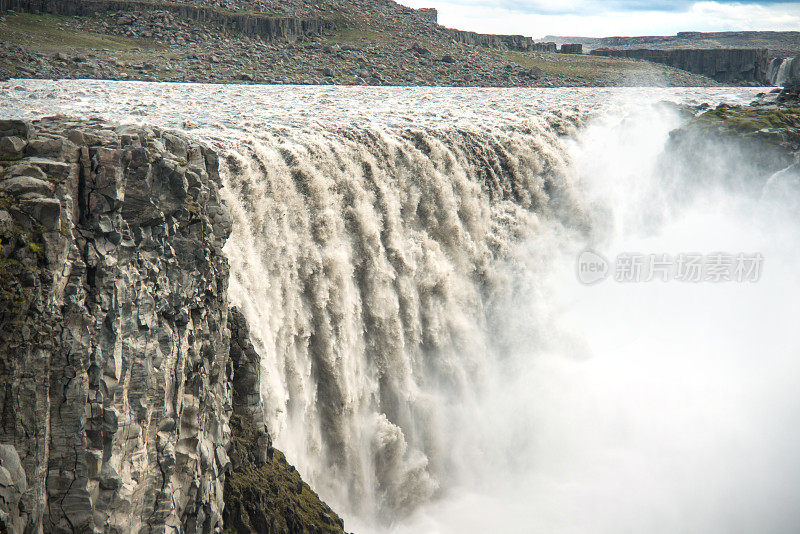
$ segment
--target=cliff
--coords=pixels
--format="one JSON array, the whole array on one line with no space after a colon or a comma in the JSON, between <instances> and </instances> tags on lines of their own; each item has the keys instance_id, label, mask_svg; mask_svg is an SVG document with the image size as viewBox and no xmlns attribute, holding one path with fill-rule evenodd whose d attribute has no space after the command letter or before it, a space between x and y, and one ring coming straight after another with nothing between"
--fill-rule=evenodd
<instances>
[{"instance_id":1,"label":"cliff","mask_svg":"<svg viewBox=\"0 0 800 534\"><path fill-rule=\"evenodd\" d=\"M671 133L662 159L665 191L685 198L709 184L715 192L720 183L710 183L708 177L713 176L724 177L726 186L738 192L753 196L766 206L777 206L788 201L797 208L796 201L800 179L800 110L797 90L786 89L778 93L763 94L748 106L733 106L722 104L693 118Z\"/></svg>"},{"instance_id":2,"label":"cliff","mask_svg":"<svg viewBox=\"0 0 800 534\"><path fill-rule=\"evenodd\" d=\"M158 2L143 0L0 0L0 10L17 10L35 13L49 13L58 15L83 16L109 12L131 10L145 11L155 9L172 12L180 17L200 22L212 21L225 26L230 26L243 34L262 38L268 40L279 40L295 41L308 35L320 34L326 29L333 28L333 22L323 19L288 17L273 17L251 12L233 12L218 8L186 3Z\"/></svg>"},{"instance_id":3,"label":"cliff","mask_svg":"<svg viewBox=\"0 0 800 534\"><path fill-rule=\"evenodd\" d=\"M764 49L680 49L666 50L644 49L623 50L617 49L595 49L590 54L601 56L640 59L667 65L694 73L704 75L723 83L730 83L751 82L761 84L769 83L767 77L769 64L768 59L768 51Z\"/></svg>"},{"instance_id":4,"label":"cliff","mask_svg":"<svg viewBox=\"0 0 800 534\"><path fill-rule=\"evenodd\" d=\"M785 57L796 54L800 47L800 31L730 31L728 32L679 32L675 35L663 36L620 36L598 37L562 36L549 35L541 39L545 41L553 41L560 45L566 43L581 43L588 49L604 48L627 49L706 49L765 48L770 51L770 57Z\"/></svg>"},{"instance_id":5,"label":"cliff","mask_svg":"<svg viewBox=\"0 0 800 534\"><path fill-rule=\"evenodd\" d=\"M558 52L568 54L583 54L583 44L563 44Z\"/></svg>"},{"instance_id":6,"label":"cliff","mask_svg":"<svg viewBox=\"0 0 800 534\"><path fill-rule=\"evenodd\" d=\"M220 532L223 526L225 476L236 468L229 456L231 440L242 440L236 429L261 425L263 439L250 448L267 448L268 435L259 417L260 399L253 384L254 353L231 352L227 294L228 264L221 251L232 224L219 196L220 181L216 153L204 145L158 129L110 126L99 122L51 118L32 123L0 120L0 375L3 384L0 406L0 532ZM233 409L242 422L232 430L230 420ZM235 347L241 346L242 325L237 325ZM302 495L319 507L315 493Z\"/></svg>"},{"instance_id":7,"label":"cliff","mask_svg":"<svg viewBox=\"0 0 800 534\"><path fill-rule=\"evenodd\" d=\"M483 34L467 31L452 29L450 32L455 41L466 44L496 48L507 47L514 50L529 50L532 46L533 42L532 38L519 35L505 35Z\"/></svg>"}]
</instances>

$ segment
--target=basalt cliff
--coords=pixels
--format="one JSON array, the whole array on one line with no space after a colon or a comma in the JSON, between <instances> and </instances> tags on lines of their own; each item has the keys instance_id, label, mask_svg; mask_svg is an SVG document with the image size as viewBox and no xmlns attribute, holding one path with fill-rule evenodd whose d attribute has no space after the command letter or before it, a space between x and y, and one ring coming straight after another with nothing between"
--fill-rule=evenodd
<instances>
[{"instance_id":1,"label":"basalt cliff","mask_svg":"<svg viewBox=\"0 0 800 534\"><path fill-rule=\"evenodd\" d=\"M280 452L273 449L264 421L258 387L259 364L242 316L228 307L228 264L221 251L232 225L220 196L220 180L216 152L201 143L158 129L113 126L99 121L51 118L33 122L0 120L0 510L0 531L13 533L102 532L342 532L343 523L302 480Z\"/></svg>"}]
</instances>

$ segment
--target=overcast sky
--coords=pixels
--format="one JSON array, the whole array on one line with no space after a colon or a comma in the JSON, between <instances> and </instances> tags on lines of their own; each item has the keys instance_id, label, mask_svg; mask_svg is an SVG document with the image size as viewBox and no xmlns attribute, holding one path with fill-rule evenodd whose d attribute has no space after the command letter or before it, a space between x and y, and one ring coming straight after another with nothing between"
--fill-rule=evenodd
<instances>
[{"instance_id":1,"label":"overcast sky","mask_svg":"<svg viewBox=\"0 0 800 534\"><path fill-rule=\"evenodd\" d=\"M402 4L412 7L433 7L438 9L440 24L450 27L487 33L521 34L536 37L547 35L597 36L632 35L670 35L680 31L775 30L800 30L800 1L754 1L744 2L720 1L694 1L596 0L399 0Z\"/></svg>"}]
</instances>

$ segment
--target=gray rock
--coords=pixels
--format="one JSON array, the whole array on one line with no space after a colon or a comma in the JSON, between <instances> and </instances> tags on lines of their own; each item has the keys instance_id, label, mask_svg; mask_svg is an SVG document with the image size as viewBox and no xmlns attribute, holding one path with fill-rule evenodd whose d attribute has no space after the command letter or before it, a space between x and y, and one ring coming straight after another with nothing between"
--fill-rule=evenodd
<instances>
[{"instance_id":1,"label":"gray rock","mask_svg":"<svg viewBox=\"0 0 800 534\"><path fill-rule=\"evenodd\" d=\"M41 168L28 162L25 162L14 165L7 170L6 174L6 178L22 176L35 178L41 180L46 180L47 176Z\"/></svg>"},{"instance_id":2,"label":"gray rock","mask_svg":"<svg viewBox=\"0 0 800 534\"><path fill-rule=\"evenodd\" d=\"M47 230L54 231L59 229L59 225L61 213L61 205L58 200L50 198L22 200L21 204L25 212L29 214Z\"/></svg>"},{"instance_id":3,"label":"gray rock","mask_svg":"<svg viewBox=\"0 0 800 534\"><path fill-rule=\"evenodd\" d=\"M231 387L226 377L229 357L227 285L228 265L221 251L230 229L230 219L221 206L217 160L209 150L178 135L143 131L128 136L124 147L120 135L98 123L51 119L37 122L25 152L38 155L7 168L0 189L10 194L11 207L0 212L0 231L12 218L28 233L0 243L0 257L13 256L23 268L2 283L30 291L23 310L18 304L14 322L0 321L0 367L3 380L14 385L0 401L0 434L9 444L0 447L0 522L11 532L218 532L222 530L224 452L228 446ZM194 214L183 208L192 202ZM17 122L3 127L21 129ZM187 171L190 153L193 171ZM8 480L19 482L9 489Z\"/></svg>"},{"instance_id":4,"label":"gray rock","mask_svg":"<svg viewBox=\"0 0 800 534\"><path fill-rule=\"evenodd\" d=\"M0 191L19 196L28 193L35 193L39 195L47 195L52 194L54 188L53 184L48 181L28 176L16 176L0 181Z\"/></svg>"},{"instance_id":5,"label":"gray rock","mask_svg":"<svg viewBox=\"0 0 800 534\"><path fill-rule=\"evenodd\" d=\"M0 137L0 154L14 157L22 154L27 144L25 140L19 137L14 136Z\"/></svg>"},{"instance_id":6,"label":"gray rock","mask_svg":"<svg viewBox=\"0 0 800 534\"><path fill-rule=\"evenodd\" d=\"M27 491L27 480L26 475L15 447L9 444L0 444L0 465L8 471L12 483L19 488L21 492Z\"/></svg>"},{"instance_id":7,"label":"gray rock","mask_svg":"<svg viewBox=\"0 0 800 534\"><path fill-rule=\"evenodd\" d=\"M20 120L0 120L0 137L11 136L20 137L24 139L27 139L31 130L30 124Z\"/></svg>"}]
</instances>

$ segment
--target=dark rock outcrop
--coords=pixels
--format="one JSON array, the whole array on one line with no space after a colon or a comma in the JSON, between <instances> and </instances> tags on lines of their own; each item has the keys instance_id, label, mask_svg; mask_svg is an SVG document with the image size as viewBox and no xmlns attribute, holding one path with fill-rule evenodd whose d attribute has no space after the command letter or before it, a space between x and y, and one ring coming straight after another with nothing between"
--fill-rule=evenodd
<instances>
[{"instance_id":1,"label":"dark rock outcrop","mask_svg":"<svg viewBox=\"0 0 800 534\"><path fill-rule=\"evenodd\" d=\"M475 32L452 29L447 29L454 41L467 45L527 52L528 51L557 52L555 43L547 42L535 42L533 38L520 35L484 34Z\"/></svg>"},{"instance_id":2,"label":"dark rock outcrop","mask_svg":"<svg viewBox=\"0 0 800 534\"><path fill-rule=\"evenodd\" d=\"M764 49L677 49L667 50L645 49L604 49L591 50L591 55L640 59L667 65L698 74L702 74L722 83L737 83L746 82L762 84L768 83L767 77L768 69L768 51Z\"/></svg>"},{"instance_id":3,"label":"dark rock outcrop","mask_svg":"<svg viewBox=\"0 0 800 534\"><path fill-rule=\"evenodd\" d=\"M544 52L557 53L557 46L555 42L534 42L532 51L540 51Z\"/></svg>"},{"instance_id":4,"label":"dark rock outcrop","mask_svg":"<svg viewBox=\"0 0 800 534\"><path fill-rule=\"evenodd\" d=\"M518 51L530 51L535 49L535 44L532 38L520 35L506 35L484 34L469 31L465 31L453 29L448 29L454 41L465 44L493 48L503 48Z\"/></svg>"},{"instance_id":5,"label":"dark rock outcrop","mask_svg":"<svg viewBox=\"0 0 800 534\"><path fill-rule=\"evenodd\" d=\"M583 44L563 44L558 52L565 54L583 54Z\"/></svg>"},{"instance_id":6,"label":"dark rock outcrop","mask_svg":"<svg viewBox=\"0 0 800 534\"><path fill-rule=\"evenodd\" d=\"M730 106L723 104L690 120L680 128L672 132L663 157L664 190L685 198L707 189L712 191L723 182L727 188L760 198L777 195L795 200L800 198L800 165L797 158L800 147L800 113L796 108L773 104L764 106L759 103L749 106Z\"/></svg>"},{"instance_id":7,"label":"dark rock outcrop","mask_svg":"<svg viewBox=\"0 0 800 534\"><path fill-rule=\"evenodd\" d=\"M74 16L78 15L82 16L108 12L131 10L147 11L156 7L160 10L167 10L181 17L201 22L211 21L232 27L245 35L256 36L268 40L296 41L307 35L320 34L325 30L334 27L333 23L327 20L313 18L275 17L249 12L233 12L218 8L181 3L161 2L157 4L143 0L0 0L0 10L18 10L37 13L48 13Z\"/></svg>"},{"instance_id":8,"label":"dark rock outcrop","mask_svg":"<svg viewBox=\"0 0 800 534\"><path fill-rule=\"evenodd\" d=\"M435 23L438 22L438 12L436 8L420 8L415 10L418 15L427 20L431 21Z\"/></svg>"}]
</instances>

